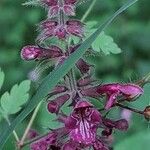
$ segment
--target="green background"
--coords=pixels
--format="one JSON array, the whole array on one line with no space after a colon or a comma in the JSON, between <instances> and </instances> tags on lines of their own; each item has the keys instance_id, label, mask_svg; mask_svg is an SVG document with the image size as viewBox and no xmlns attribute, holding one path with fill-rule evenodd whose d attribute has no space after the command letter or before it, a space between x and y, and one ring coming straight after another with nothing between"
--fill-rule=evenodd
<instances>
[{"instance_id":1,"label":"green background","mask_svg":"<svg viewBox=\"0 0 150 150\"><path fill-rule=\"evenodd\" d=\"M112 54L105 56L97 56L93 58L89 57L90 61L96 63L96 75L102 82L115 82L119 81L124 83L134 81L138 79L149 72L150 72L150 11L150 0L141 0L130 8L123 14L119 17L107 28L106 33L112 36L114 40L122 50L122 53L117 55ZM33 44L37 34L36 25L45 18L46 12L41 7L27 7L20 4L26 1L20 0L1 0L0 3L0 66L6 74L6 77L4 85L1 91L1 95L5 91L10 89L12 85L28 78L30 73L35 67L35 62L26 62L20 59L20 50L24 45ZM115 138L114 142L115 150L143 150L149 150L150 133L149 124L144 118L133 114L130 124L130 129L126 132L122 133L118 132L114 133ZM87 19L87 21L91 21L95 20L101 23L124 3L127 0L97 0L96 5ZM44 103L43 105L34 124L34 128L41 130L41 132L45 131L48 127L54 128L57 124L51 121L54 116L47 113ZM140 109L144 109L144 106L149 104L150 98L150 84L145 87L145 95L141 97L138 101L133 103L132 105ZM77 8L77 18L80 19L82 15L90 5L91 1L89 0ZM9 150L15 149L16 148L11 146L14 145L14 140L10 139L7 143L4 149ZM20 126L17 131L21 137L22 131L24 129L29 118L27 118ZM0 132L5 129L5 121L1 120ZM115 109L113 116L117 117L118 114ZM35 85L33 85L34 90Z\"/></svg>"}]
</instances>

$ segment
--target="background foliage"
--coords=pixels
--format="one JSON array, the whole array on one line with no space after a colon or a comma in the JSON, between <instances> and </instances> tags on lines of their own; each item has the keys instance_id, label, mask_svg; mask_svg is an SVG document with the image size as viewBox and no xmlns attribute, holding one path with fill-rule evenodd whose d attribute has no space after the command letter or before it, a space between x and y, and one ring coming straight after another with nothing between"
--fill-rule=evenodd
<instances>
[{"instance_id":1,"label":"background foliage","mask_svg":"<svg viewBox=\"0 0 150 150\"><path fill-rule=\"evenodd\" d=\"M124 82L134 81L150 71L150 16L149 18L150 10L149 8L150 4L150 0L141 0L133 6L114 22L106 31L107 34L112 36L114 40L122 50L122 53L115 55L112 54L104 56L102 53L100 56L88 57L89 61L96 63L96 75L101 81L106 82L110 81L114 82L119 81ZM21 3L26 2L22 0L19 1L15 0L1 0L0 3L0 65L5 73L5 79L4 84L0 92L2 94L6 91L10 90L13 85L29 77L31 77L31 73L36 63L28 63L21 60L20 55L20 49L25 45L30 44L34 44L34 39L37 37L36 26L40 21L44 19L45 13L41 8L31 7L22 6ZM137 150L141 150L142 145L147 145L149 148L150 133L150 129L148 129L149 124L145 120L139 116L133 115L132 117L130 129L127 134L125 133L115 133L116 138L115 142L116 150L124 150L124 147L130 147L126 149ZM97 4L95 5L94 9L90 15L87 19L87 21L95 21L102 22L123 4L127 0L97 0ZM45 132L48 127L54 128L57 124L51 121L55 116L48 114L44 108L46 104L43 104L34 125L35 128L40 130L40 132ZM137 103L133 103L133 105L138 108L144 108L144 106L149 104L150 98L150 84L145 87L145 95L140 98ZM81 18L82 15L86 10L90 4L90 0L77 8L78 14L77 18ZM22 133L21 131L25 128L28 118L20 126L17 131L20 137ZM11 150L14 143L10 139L6 145L5 150ZM0 133L6 125L5 121L2 119L0 127ZM36 86L35 84L31 91L33 93ZM139 140L144 142L136 142ZM115 110L115 115L118 115ZM138 137L142 137L139 139Z\"/></svg>"}]
</instances>

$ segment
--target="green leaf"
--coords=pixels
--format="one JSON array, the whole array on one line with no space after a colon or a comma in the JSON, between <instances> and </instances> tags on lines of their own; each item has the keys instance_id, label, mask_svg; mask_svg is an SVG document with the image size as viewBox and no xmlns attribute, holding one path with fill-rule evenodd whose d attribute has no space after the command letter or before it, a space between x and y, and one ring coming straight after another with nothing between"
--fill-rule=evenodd
<instances>
[{"instance_id":1,"label":"green leaf","mask_svg":"<svg viewBox=\"0 0 150 150\"><path fill-rule=\"evenodd\" d=\"M149 147L150 135L150 131L146 132L140 132L142 133L135 134L132 136L127 138L115 146L114 150L142 150L144 147L144 150L148 150L150 149Z\"/></svg>"},{"instance_id":2,"label":"green leaf","mask_svg":"<svg viewBox=\"0 0 150 150\"><path fill-rule=\"evenodd\" d=\"M30 86L30 81L28 80L26 80L20 83L20 85L17 85L17 84L13 86L10 92L10 94L7 92L5 92L2 96L0 101L1 103L1 107L3 111L4 114L7 115L14 114L18 112L19 111L20 111L22 105L26 103L29 97L28 90L29 92Z\"/></svg>"},{"instance_id":3,"label":"green leaf","mask_svg":"<svg viewBox=\"0 0 150 150\"><path fill-rule=\"evenodd\" d=\"M102 31L101 36L100 34L92 44L92 49L97 52L102 52L106 55L110 54L111 53L116 54L121 53L121 49L118 46L114 41L112 37L107 35L103 32ZM90 21L86 23L87 27L86 31L87 31L85 36L86 38L90 36L90 35L96 31L96 26L97 22L95 21ZM73 38L73 39L75 43L78 42L76 38Z\"/></svg>"},{"instance_id":4,"label":"green leaf","mask_svg":"<svg viewBox=\"0 0 150 150\"><path fill-rule=\"evenodd\" d=\"M103 32L102 33L99 37L98 35L98 38L92 43L92 47L95 51L99 52L101 51L106 55L107 55L111 53L116 54L121 53L121 50L113 40L113 39L112 37L107 35Z\"/></svg>"},{"instance_id":5,"label":"green leaf","mask_svg":"<svg viewBox=\"0 0 150 150\"><path fill-rule=\"evenodd\" d=\"M118 15L124 11L133 4L139 0L130 0L124 5L99 27L88 39L84 41L82 45L73 53L69 56L67 60L55 70L44 79L42 83L37 90L36 94L33 97L29 102L26 107L16 118L6 130L1 134L0 139L0 149L2 149L5 143L9 136L17 125L34 109L37 105L49 92L49 91L53 89L55 85L59 82L62 77L68 73L68 72L80 58L91 45L92 43L97 37Z\"/></svg>"},{"instance_id":6,"label":"green leaf","mask_svg":"<svg viewBox=\"0 0 150 150\"><path fill-rule=\"evenodd\" d=\"M0 67L0 90L2 86L4 81L5 75L3 71L1 69Z\"/></svg>"},{"instance_id":7,"label":"green leaf","mask_svg":"<svg viewBox=\"0 0 150 150\"><path fill-rule=\"evenodd\" d=\"M93 50L97 52L102 52L106 55L110 54L111 53L116 54L121 53L121 50L118 46L114 41L112 37L107 35L103 32L102 32L91 45ZM87 31L88 31L85 36L87 38L91 36L96 30L97 29L93 27L96 25L96 22L94 21L90 22L87 22ZM72 36L72 40L73 40L75 44L79 43L79 38L74 36Z\"/></svg>"}]
</instances>

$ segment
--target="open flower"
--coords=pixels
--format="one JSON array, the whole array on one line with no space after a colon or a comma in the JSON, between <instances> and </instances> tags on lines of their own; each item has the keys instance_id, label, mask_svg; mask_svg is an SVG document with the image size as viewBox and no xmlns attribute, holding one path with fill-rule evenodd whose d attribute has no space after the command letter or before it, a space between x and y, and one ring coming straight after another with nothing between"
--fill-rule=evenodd
<instances>
[{"instance_id":1,"label":"open flower","mask_svg":"<svg viewBox=\"0 0 150 150\"><path fill-rule=\"evenodd\" d=\"M103 85L97 88L97 92L101 94L106 94L107 98L106 105L105 104L105 109L109 109L116 103L117 99L118 96L122 96L126 99L129 99L140 96L142 93L143 95L143 89L137 85L133 84L123 84L115 83L113 84L109 84Z\"/></svg>"},{"instance_id":2,"label":"open flower","mask_svg":"<svg viewBox=\"0 0 150 150\"><path fill-rule=\"evenodd\" d=\"M86 101L79 101L76 105L72 114L68 117L66 123L65 121L66 127L66 128L70 129L70 138L75 142L81 143L82 144L89 145L95 142L97 129L99 124L101 123L101 115L97 110L93 108L93 105Z\"/></svg>"}]
</instances>

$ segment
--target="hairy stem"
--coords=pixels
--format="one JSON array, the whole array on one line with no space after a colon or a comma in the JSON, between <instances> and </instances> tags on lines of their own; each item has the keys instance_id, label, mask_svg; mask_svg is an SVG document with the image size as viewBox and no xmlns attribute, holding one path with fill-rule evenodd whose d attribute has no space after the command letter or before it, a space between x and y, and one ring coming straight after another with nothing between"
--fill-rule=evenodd
<instances>
[{"instance_id":1,"label":"hairy stem","mask_svg":"<svg viewBox=\"0 0 150 150\"><path fill-rule=\"evenodd\" d=\"M13 134L14 136L16 141L19 142L19 138L15 130L14 129ZM7 118L9 117L5 118L8 124L11 125L9 118Z\"/></svg>"},{"instance_id":2,"label":"hairy stem","mask_svg":"<svg viewBox=\"0 0 150 150\"><path fill-rule=\"evenodd\" d=\"M93 1L90 6L81 19L82 22L85 21L85 20L88 16L92 10L96 2L96 0L93 0Z\"/></svg>"},{"instance_id":3,"label":"hairy stem","mask_svg":"<svg viewBox=\"0 0 150 150\"><path fill-rule=\"evenodd\" d=\"M25 131L19 143L19 145L21 148L24 142L31 127L34 121L37 114L42 103L42 100L37 106L34 111L31 118Z\"/></svg>"},{"instance_id":4,"label":"hairy stem","mask_svg":"<svg viewBox=\"0 0 150 150\"><path fill-rule=\"evenodd\" d=\"M21 146L22 148L34 142L35 142L48 135L48 133L44 134L40 136L34 138L28 141L24 142Z\"/></svg>"},{"instance_id":5,"label":"hairy stem","mask_svg":"<svg viewBox=\"0 0 150 150\"><path fill-rule=\"evenodd\" d=\"M133 112L143 115L143 111L137 110L137 109L126 106L119 103L116 103L115 105L125 109L127 109Z\"/></svg>"}]
</instances>

